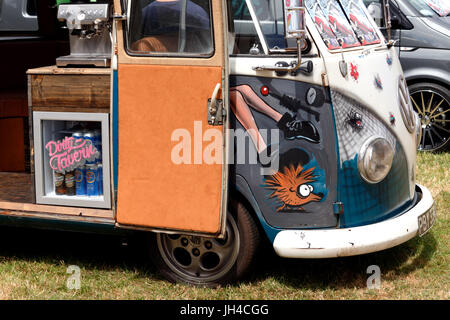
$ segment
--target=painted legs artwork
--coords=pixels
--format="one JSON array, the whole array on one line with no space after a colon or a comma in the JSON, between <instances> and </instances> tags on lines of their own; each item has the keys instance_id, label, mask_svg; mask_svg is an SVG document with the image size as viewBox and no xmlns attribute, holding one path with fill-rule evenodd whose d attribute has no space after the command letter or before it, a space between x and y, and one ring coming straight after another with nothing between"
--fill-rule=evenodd
<instances>
[{"instance_id":1,"label":"painted legs artwork","mask_svg":"<svg viewBox=\"0 0 450 320\"><path fill-rule=\"evenodd\" d=\"M273 151L270 145L268 146L261 133L253 115L252 110L256 111L270 118L275 122L277 127L283 134L285 140L303 140L313 144L320 144L320 136L316 127L311 121L303 121L299 119L287 112L282 114L269 105L254 91L250 85L243 84L230 88L230 106L236 118L246 131L251 139L259 156L263 153L270 157ZM316 182L317 175L317 171L315 167L304 168L305 163L300 163L301 159L296 159L295 163L286 163L276 172L263 178L265 181L264 188L271 191L269 198L275 198L281 203L277 209L277 212L283 211L298 212L305 211L301 206L310 202L319 202L323 197L323 193L313 194L314 188L312 183ZM293 111L300 107L300 103L297 99L276 93L272 92L268 87L263 86L260 93L264 96L270 95L277 100L279 104ZM305 157L310 160L309 156ZM261 165L265 165L260 161Z\"/></svg>"},{"instance_id":2,"label":"painted legs artwork","mask_svg":"<svg viewBox=\"0 0 450 320\"><path fill-rule=\"evenodd\" d=\"M284 134L285 139L304 139L310 142L315 143L320 142L320 137L316 128L310 121L304 121L298 120L289 113L281 114L266 103L256 94L250 86L246 85L241 85L230 89L230 95L231 107L238 120L248 132L259 154L268 147L260 135L257 125L249 108L251 108L273 119L277 124L277 126Z\"/></svg>"}]
</instances>

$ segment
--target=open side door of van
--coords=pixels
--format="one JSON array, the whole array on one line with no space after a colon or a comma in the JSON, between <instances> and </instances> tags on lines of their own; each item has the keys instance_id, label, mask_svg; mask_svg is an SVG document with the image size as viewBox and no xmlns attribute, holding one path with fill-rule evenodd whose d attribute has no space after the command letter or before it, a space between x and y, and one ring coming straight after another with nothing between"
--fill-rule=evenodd
<instances>
[{"instance_id":1,"label":"open side door of van","mask_svg":"<svg viewBox=\"0 0 450 320\"><path fill-rule=\"evenodd\" d=\"M226 215L228 171L226 165L226 120L222 115L222 110L226 111L228 86L225 49L224 10L222 0L204 1L127 1L127 7L120 7L125 1L115 0L115 12L126 12L127 19L116 23L117 34L118 82L118 137L117 222L119 226L216 236L224 234Z\"/></svg>"}]
</instances>

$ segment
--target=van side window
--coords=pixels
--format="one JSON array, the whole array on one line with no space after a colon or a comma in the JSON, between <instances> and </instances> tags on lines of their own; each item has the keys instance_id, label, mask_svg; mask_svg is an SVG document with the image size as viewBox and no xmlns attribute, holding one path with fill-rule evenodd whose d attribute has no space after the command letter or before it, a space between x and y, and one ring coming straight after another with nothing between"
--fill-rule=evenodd
<instances>
[{"instance_id":1,"label":"van side window","mask_svg":"<svg viewBox=\"0 0 450 320\"><path fill-rule=\"evenodd\" d=\"M229 17L233 20L229 23L230 29L230 37L234 40L233 51L229 54L263 54L263 49L260 43L256 29L245 0L231 0L228 7ZM284 21L282 1L264 0L251 0L255 13L257 19L260 26L269 50L276 49L285 49L291 47L296 47L295 41L289 42L284 38Z\"/></svg>"},{"instance_id":2,"label":"van side window","mask_svg":"<svg viewBox=\"0 0 450 320\"><path fill-rule=\"evenodd\" d=\"M144 54L161 54L176 55L189 54L211 56L214 50L213 45L213 34L211 5L210 0L137 0L131 2L131 9L129 27L127 35L128 39L128 48L131 53Z\"/></svg>"},{"instance_id":3,"label":"van side window","mask_svg":"<svg viewBox=\"0 0 450 320\"><path fill-rule=\"evenodd\" d=\"M245 0L233 0L228 2L229 17L233 20L229 24L229 34L230 42L229 46L230 54L250 54L250 50L253 48L262 53L261 45L249 11L247 6Z\"/></svg>"}]
</instances>

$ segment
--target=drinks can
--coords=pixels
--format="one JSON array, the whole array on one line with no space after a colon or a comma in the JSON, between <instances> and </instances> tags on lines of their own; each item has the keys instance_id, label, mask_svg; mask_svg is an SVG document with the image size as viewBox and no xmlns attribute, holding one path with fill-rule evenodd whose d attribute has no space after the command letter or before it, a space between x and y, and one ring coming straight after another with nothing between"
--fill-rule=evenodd
<instances>
[{"instance_id":1,"label":"drinks can","mask_svg":"<svg viewBox=\"0 0 450 320\"><path fill-rule=\"evenodd\" d=\"M81 131L76 131L72 133L72 137L76 139L82 139L83 137L83 132Z\"/></svg>"},{"instance_id":2,"label":"drinks can","mask_svg":"<svg viewBox=\"0 0 450 320\"><path fill-rule=\"evenodd\" d=\"M70 171L72 172L67 172L65 175L64 182L65 180L66 195L72 196L76 194L75 186L75 182L74 171Z\"/></svg>"},{"instance_id":3,"label":"drinks can","mask_svg":"<svg viewBox=\"0 0 450 320\"><path fill-rule=\"evenodd\" d=\"M65 193L65 189L64 178L65 178L64 174L56 172L54 173L55 187L55 191L56 195L64 195Z\"/></svg>"},{"instance_id":4,"label":"drinks can","mask_svg":"<svg viewBox=\"0 0 450 320\"><path fill-rule=\"evenodd\" d=\"M98 191L98 195L103 195L103 165L101 164L97 164L97 177Z\"/></svg>"},{"instance_id":5,"label":"drinks can","mask_svg":"<svg viewBox=\"0 0 450 320\"><path fill-rule=\"evenodd\" d=\"M95 147L98 151L100 153L100 157L98 158L98 162L102 162L102 138L101 131L100 129L96 129L95 131L94 129L94 143Z\"/></svg>"},{"instance_id":6,"label":"drinks can","mask_svg":"<svg viewBox=\"0 0 450 320\"><path fill-rule=\"evenodd\" d=\"M87 195L90 196L98 196L98 172L97 165L95 164L86 164L86 176L85 174L86 180L86 187Z\"/></svg>"},{"instance_id":7,"label":"drinks can","mask_svg":"<svg viewBox=\"0 0 450 320\"><path fill-rule=\"evenodd\" d=\"M83 135L83 138L86 140L90 140L95 147L95 136L93 132L91 131L85 131ZM97 160L89 161L87 159L86 164L95 164Z\"/></svg>"},{"instance_id":8,"label":"drinks can","mask_svg":"<svg viewBox=\"0 0 450 320\"><path fill-rule=\"evenodd\" d=\"M86 177L85 179L86 174L86 170L85 166L82 166L75 169L75 179L76 195L79 196L85 196L87 195L86 184Z\"/></svg>"}]
</instances>

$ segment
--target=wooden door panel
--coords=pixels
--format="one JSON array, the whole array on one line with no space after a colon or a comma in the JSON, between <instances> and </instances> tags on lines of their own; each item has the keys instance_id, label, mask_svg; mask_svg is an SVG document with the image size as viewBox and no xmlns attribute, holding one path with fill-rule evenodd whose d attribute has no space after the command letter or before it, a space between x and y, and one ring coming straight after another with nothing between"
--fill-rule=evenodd
<instances>
[{"instance_id":1,"label":"wooden door panel","mask_svg":"<svg viewBox=\"0 0 450 320\"><path fill-rule=\"evenodd\" d=\"M207 103L217 83L222 83L222 67L141 65L123 64L118 69L119 105L119 146L118 169L117 220L119 224L216 234L220 232L220 221L222 174L222 164L194 164L194 121L201 121L203 132L210 128L207 121ZM177 129L184 129L189 131L191 138L191 164L176 164L171 160L172 149L179 141L171 141L172 132ZM214 129L222 130L221 126Z\"/></svg>"}]
</instances>

